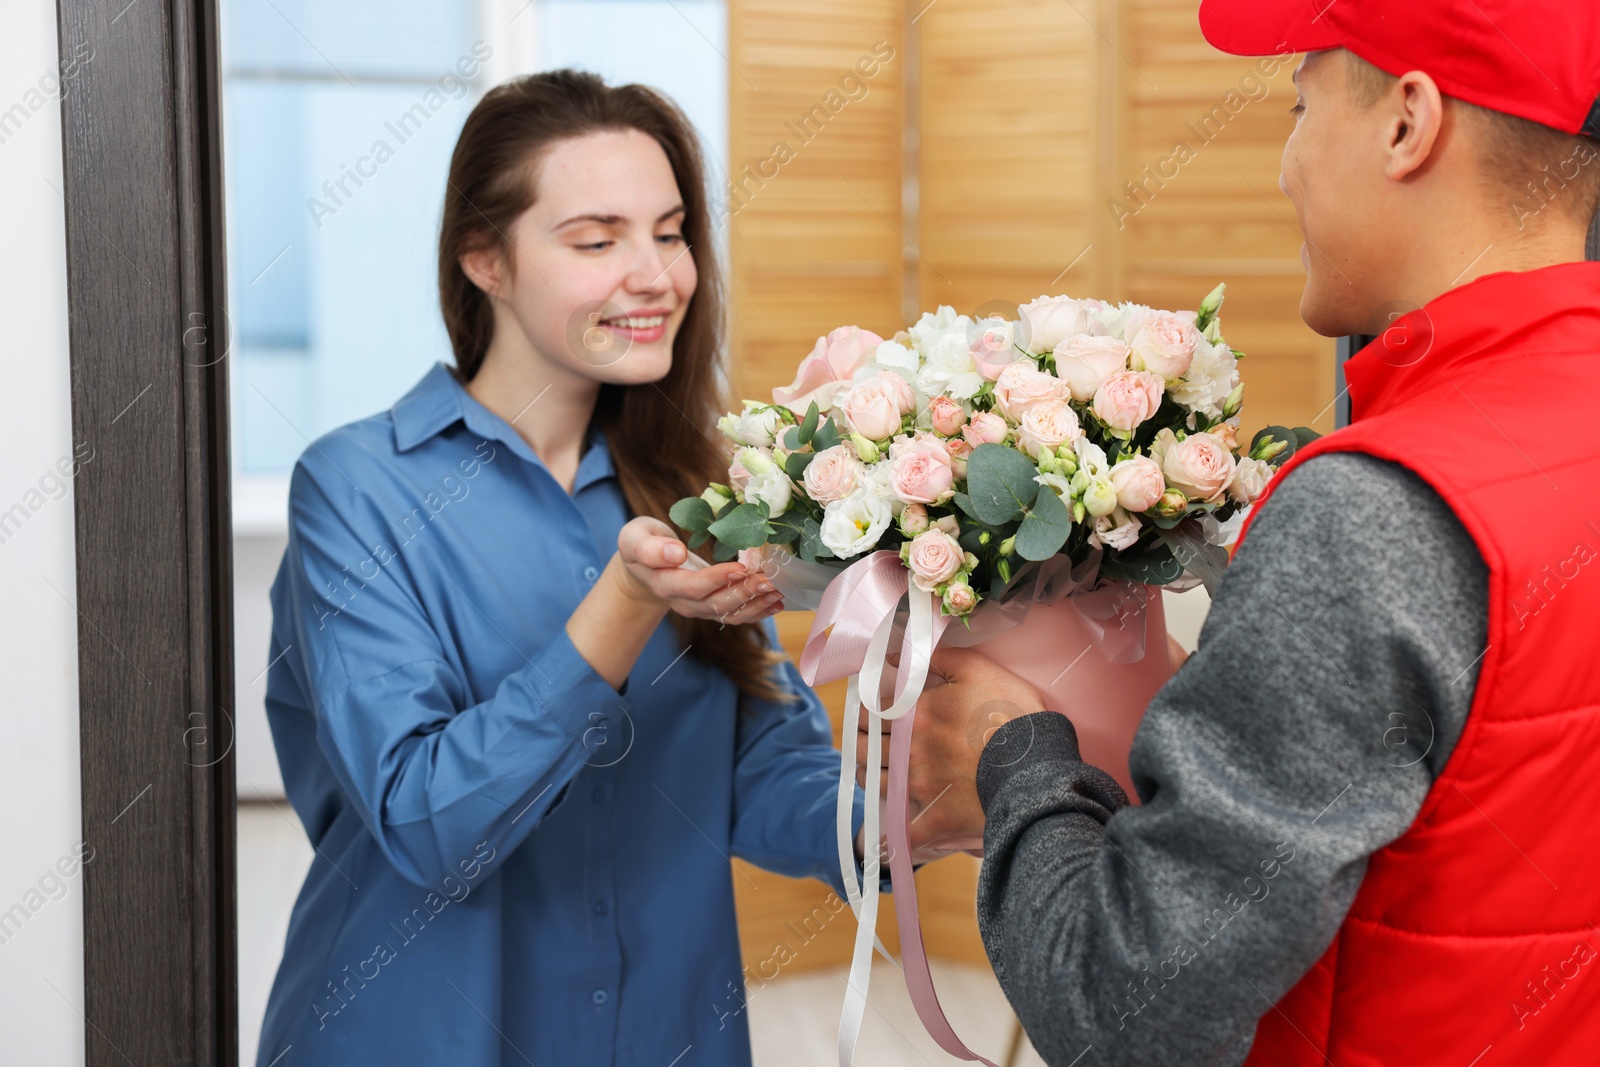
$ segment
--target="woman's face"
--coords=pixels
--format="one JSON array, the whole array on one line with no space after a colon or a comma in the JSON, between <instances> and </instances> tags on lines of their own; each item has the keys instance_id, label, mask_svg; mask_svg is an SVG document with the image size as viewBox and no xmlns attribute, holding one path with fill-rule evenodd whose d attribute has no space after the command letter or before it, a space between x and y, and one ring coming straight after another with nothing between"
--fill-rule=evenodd
<instances>
[{"instance_id":1,"label":"woman's face","mask_svg":"<svg viewBox=\"0 0 1600 1067\"><path fill-rule=\"evenodd\" d=\"M661 146L649 135L633 129L594 133L554 144L539 165L535 203L514 222L506 236L511 247L493 272L497 307L495 347L501 347L500 331L519 329L538 359L552 369L599 382L628 385L660 381L671 369L673 343L697 284L696 263L683 235L684 205L672 168Z\"/></svg>"}]
</instances>

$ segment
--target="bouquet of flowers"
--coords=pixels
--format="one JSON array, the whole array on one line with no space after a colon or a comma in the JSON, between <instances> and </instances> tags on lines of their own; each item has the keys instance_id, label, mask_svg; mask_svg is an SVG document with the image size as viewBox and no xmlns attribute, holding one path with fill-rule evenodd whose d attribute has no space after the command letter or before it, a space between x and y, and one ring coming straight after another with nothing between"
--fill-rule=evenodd
<instances>
[{"instance_id":1,"label":"bouquet of flowers","mask_svg":"<svg viewBox=\"0 0 1600 1067\"><path fill-rule=\"evenodd\" d=\"M1017 320L974 320L943 306L889 340L850 325L820 338L792 385L719 420L719 429L735 446L728 481L677 503L670 514L696 548L711 539L717 559L798 559L841 569L866 553L884 548L899 553L917 588L938 594L941 613L965 619L987 598L1004 599L1022 563L1064 555L1077 563L1097 554L1099 575L1151 585L1167 585L1189 576L1211 586L1227 561L1226 547L1276 467L1316 435L1306 428L1267 427L1242 448L1237 435L1243 390L1235 351L1222 338L1219 315L1225 287L1219 284L1193 312L1164 312L1141 305L1045 295L1019 308Z\"/></svg>"},{"instance_id":2,"label":"bouquet of flowers","mask_svg":"<svg viewBox=\"0 0 1600 1067\"><path fill-rule=\"evenodd\" d=\"M864 1012L878 905L879 855L869 846L858 886L851 828L855 781L854 738L863 706L868 714L866 795L879 796L881 720L902 719L891 735L886 806L866 805L866 838L878 842L880 819L886 824L908 990L929 1034L952 1056L988 1063L961 1044L941 1012L923 950L910 856L907 766L915 708L937 643L974 645L1033 684L1077 729L1083 758L1113 774L1132 797L1126 757L1145 705L1170 675L1160 587L1215 586L1247 511L1282 462L1317 435L1304 428L1266 427L1241 448L1239 353L1223 340L1219 315L1225 287L1218 285L1192 313L1044 295L1019 308L1016 318L972 319L944 306L887 340L853 325L831 331L804 360L793 384L718 421L733 450L728 480L673 505L670 518L720 561L738 557L769 574L790 607L818 610L799 668L811 685L848 676L837 812L840 870L859 925L840 1031L840 1067L850 1065ZM982 839L949 846L981 851ZM898 664L888 666L898 633Z\"/></svg>"}]
</instances>

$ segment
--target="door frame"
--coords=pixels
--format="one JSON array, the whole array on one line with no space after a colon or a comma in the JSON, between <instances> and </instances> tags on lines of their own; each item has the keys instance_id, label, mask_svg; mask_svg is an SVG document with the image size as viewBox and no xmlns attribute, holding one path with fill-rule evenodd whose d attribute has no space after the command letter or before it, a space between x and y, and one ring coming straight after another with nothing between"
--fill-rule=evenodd
<instances>
[{"instance_id":1,"label":"door frame","mask_svg":"<svg viewBox=\"0 0 1600 1067\"><path fill-rule=\"evenodd\" d=\"M233 684L227 348L216 0L57 0L60 54L80 61L61 97L73 439L94 452L74 481L83 838L93 853L83 872L84 1060L91 1067L144 1063L233 1066L238 1060L234 837Z\"/></svg>"}]
</instances>

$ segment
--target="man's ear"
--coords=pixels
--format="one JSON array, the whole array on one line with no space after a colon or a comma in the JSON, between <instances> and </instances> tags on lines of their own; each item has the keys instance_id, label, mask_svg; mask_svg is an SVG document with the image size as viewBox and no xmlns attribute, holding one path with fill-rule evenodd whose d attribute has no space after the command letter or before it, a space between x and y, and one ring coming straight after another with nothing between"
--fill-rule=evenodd
<instances>
[{"instance_id":1,"label":"man's ear","mask_svg":"<svg viewBox=\"0 0 1600 1067\"><path fill-rule=\"evenodd\" d=\"M499 296L505 279L505 258L499 248L490 245L476 248L461 254L457 260L464 273L474 285L491 297Z\"/></svg>"},{"instance_id":2,"label":"man's ear","mask_svg":"<svg viewBox=\"0 0 1600 1067\"><path fill-rule=\"evenodd\" d=\"M1398 78L1380 106L1390 109L1385 143L1388 156L1385 168L1385 176L1394 180L1402 180L1422 167L1430 157L1443 123L1443 98L1431 76L1421 71L1411 71Z\"/></svg>"}]
</instances>

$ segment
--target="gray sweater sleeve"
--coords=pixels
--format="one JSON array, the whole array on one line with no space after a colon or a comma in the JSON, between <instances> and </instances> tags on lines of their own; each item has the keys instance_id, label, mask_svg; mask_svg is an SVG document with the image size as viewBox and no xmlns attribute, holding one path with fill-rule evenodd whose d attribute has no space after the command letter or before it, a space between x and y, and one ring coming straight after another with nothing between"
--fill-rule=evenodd
<instances>
[{"instance_id":1,"label":"gray sweater sleeve","mask_svg":"<svg viewBox=\"0 0 1600 1067\"><path fill-rule=\"evenodd\" d=\"M1133 744L1129 769L1143 804L1131 806L1108 774L1081 762L1071 723L1053 711L1016 718L995 733L980 758L977 785L987 820L978 902L979 927L995 973L1035 1046L1049 1064L1239 1064L1253 1041L1256 1022L1324 953L1354 898L1370 855L1408 829L1465 723L1486 638L1487 570L1473 541L1441 498L1411 471L1368 455L1331 453L1290 471L1256 520L1219 585L1196 652L1152 701Z\"/></svg>"}]
</instances>

